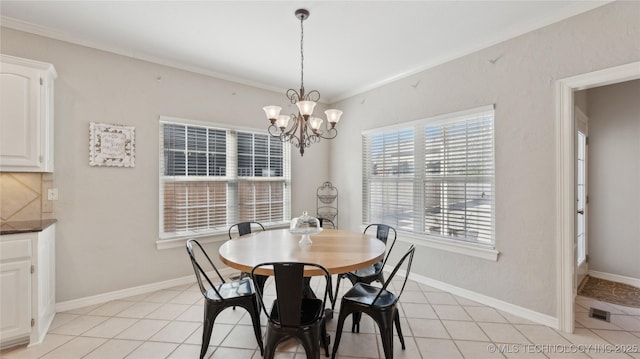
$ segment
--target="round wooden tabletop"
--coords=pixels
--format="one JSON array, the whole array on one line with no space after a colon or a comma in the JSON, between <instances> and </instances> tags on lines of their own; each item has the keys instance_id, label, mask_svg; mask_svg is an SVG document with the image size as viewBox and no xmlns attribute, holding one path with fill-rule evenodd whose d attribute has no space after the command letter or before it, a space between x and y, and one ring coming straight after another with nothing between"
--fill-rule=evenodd
<instances>
[{"instance_id":1,"label":"round wooden tabletop","mask_svg":"<svg viewBox=\"0 0 640 359\"><path fill-rule=\"evenodd\" d=\"M225 242L219 249L219 257L226 265L244 272L250 272L255 265L265 262L276 262L285 261L314 263L321 264L332 274L344 273L369 266L383 258L386 248L384 243L372 236L362 234L349 231L326 229L320 233L311 236L312 243L308 245L302 245L298 243L302 235L292 235L287 228L258 232ZM320 275L324 273L316 268L309 267L309 269L305 269L305 277ZM268 268L260 268L255 274L268 275L274 275Z\"/></svg>"}]
</instances>

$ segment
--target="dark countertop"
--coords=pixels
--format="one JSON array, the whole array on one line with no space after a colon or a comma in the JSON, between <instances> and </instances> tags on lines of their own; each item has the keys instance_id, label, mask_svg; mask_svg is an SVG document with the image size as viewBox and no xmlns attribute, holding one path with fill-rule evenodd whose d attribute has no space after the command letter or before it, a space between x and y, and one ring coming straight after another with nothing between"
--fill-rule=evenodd
<instances>
[{"instance_id":1,"label":"dark countertop","mask_svg":"<svg viewBox=\"0 0 640 359\"><path fill-rule=\"evenodd\" d=\"M42 231L51 225L57 222L57 219L42 219L38 220L14 221L0 222L0 235L33 232L38 232Z\"/></svg>"}]
</instances>

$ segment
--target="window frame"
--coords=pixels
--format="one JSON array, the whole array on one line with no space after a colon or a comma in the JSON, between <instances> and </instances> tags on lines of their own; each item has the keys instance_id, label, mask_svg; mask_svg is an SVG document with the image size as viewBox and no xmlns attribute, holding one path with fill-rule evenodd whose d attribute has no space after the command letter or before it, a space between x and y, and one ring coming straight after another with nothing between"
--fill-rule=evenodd
<instances>
[{"instance_id":1,"label":"window frame","mask_svg":"<svg viewBox=\"0 0 640 359\"><path fill-rule=\"evenodd\" d=\"M496 249L495 212L495 181L496 177L495 166L495 105L489 105L471 109L392 125L368 130L362 132L362 226L365 226L371 222L371 194L369 188L372 182L389 180L393 182L405 181L408 179L400 175L394 178L374 178L370 175L373 165L371 158L371 150L367 148L372 136L397 132L407 129L413 130L413 141L411 145L413 149L413 173L409 179L413 184L412 194L413 204L413 213L411 225L409 229L398 223L399 239L415 244L485 259L496 261L499 253ZM452 236L430 234L425 228L425 184L431 180L425 170L427 159L425 152L425 129L429 126L468 121L475 115L489 113L492 117L491 144L491 155L492 173L490 178L491 194L491 218L490 223L491 239L490 243L457 239ZM475 183L469 181L465 183Z\"/></svg>"},{"instance_id":2,"label":"window frame","mask_svg":"<svg viewBox=\"0 0 640 359\"><path fill-rule=\"evenodd\" d=\"M237 169L238 161L238 150L237 145L238 133L249 133L270 136L267 131L244 127L165 116L159 116L159 155L158 168L159 194L158 201L159 234L156 243L158 249L171 248L181 246L186 239L192 238L215 237L227 234L228 228L231 224L239 222L238 218L240 211L236 208L226 214L226 224L223 228L213 229L193 230L186 232L165 232L164 194L165 184L169 182L189 181L206 183L219 181L227 184L226 192L227 202L227 207L232 208L238 205L239 200L238 191L239 183L276 181L283 183L282 203L283 220L265 223L265 227L274 228L288 225L291 211L291 165L290 144L286 142L282 143L282 177L240 176ZM163 128L164 124L174 124L182 126L204 127L210 129L222 130L226 131L226 174L221 176L205 176L173 175L165 176L163 171L165 166L164 153L164 137ZM272 140L279 141L278 139L268 137ZM210 241L203 238L203 242Z\"/></svg>"}]
</instances>

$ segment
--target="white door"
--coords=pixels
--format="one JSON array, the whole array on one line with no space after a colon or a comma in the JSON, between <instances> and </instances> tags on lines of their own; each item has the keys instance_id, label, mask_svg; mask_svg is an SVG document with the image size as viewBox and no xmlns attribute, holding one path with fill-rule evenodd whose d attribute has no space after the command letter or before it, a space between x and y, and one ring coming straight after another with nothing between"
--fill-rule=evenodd
<instances>
[{"instance_id":1,"label":"white door","mask_svg":"<svg viewBox=\"0 0 640 359\"><path fill-rule=\"evenodd\" d=\"M576 197L577 201L576 210L576 237L575 241L576 275L575 290L584 279L588 272L588 252L587 229L587 169L588 119L586 115L576 107L575 109L576 135Z\"/></svg>"}]
</instances>

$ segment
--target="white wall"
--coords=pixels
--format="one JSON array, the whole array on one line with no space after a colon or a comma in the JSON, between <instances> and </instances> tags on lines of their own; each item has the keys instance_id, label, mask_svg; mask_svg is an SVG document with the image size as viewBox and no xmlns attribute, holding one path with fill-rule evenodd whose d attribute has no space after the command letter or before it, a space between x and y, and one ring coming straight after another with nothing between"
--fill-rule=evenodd
<instances>
[{"instance_id":1,"label":"white wall","mask_svg":"<svg viewBox=\"0 0 640 359\"><path fill-rule=\"evenodd\" d=\"M556 176L556 81L571 76L640 60L640 2L615 2L599 8L414 75L335 104L349 116L349 121L341 122L340 136L332 143L330 162L332 181L338 188L350 189L341 193L340 228L357 229L361 222L362 204L361 131L374 128L495 103L496 193L496 247L501 253L497 262L484 260L423 247L417 249L412 272L548 315L556 317L558 248L555 180ZM404 250L401 245L395 254Z\"/></svg>"},{"instance_id":2,"label":"white wall","mask_svg":"<svg viewBox=\"0 0 640 359\"><path fill-rule=\"evenodd\" d=\"M587 90L589 115L588 179L589 199L588 216L589 269L601 272L640 279L640 85L640 80L636 80Z\"/></svg>"},{"instance_id":3,"label":"white wall","mask_svg":"<svg viewBox=\"0 0 640 359\"><path fill-rule=\"evenodd\" d=\"M194 274L184 247L157 251L155 243L158 238L158 157L159 135L158 116L163 115L242 126L265 130L268 123L262 110L264 105L289 103L283 93L276 93L63 42L2 27L1 53L53 63L59 75L55 85L55 184L59 189L59 200L55 205L55 216L59 221L57 227L57 301L60 302ZM136 168L106 168L90 167L88 163L88 133L90 121L136 126ZM314 213L316 188L329 178L328 171L329 144L325 141L308 148L302 160L296 149L292 149L292 215L296 216L304 210ZM217 253L218 243L210 246L211 253Z\"/></svg>"}]
</instances>

